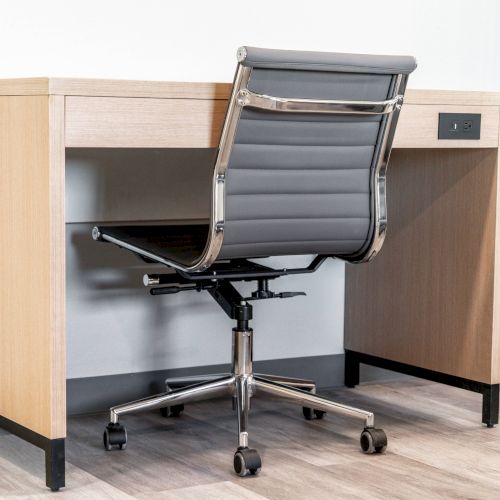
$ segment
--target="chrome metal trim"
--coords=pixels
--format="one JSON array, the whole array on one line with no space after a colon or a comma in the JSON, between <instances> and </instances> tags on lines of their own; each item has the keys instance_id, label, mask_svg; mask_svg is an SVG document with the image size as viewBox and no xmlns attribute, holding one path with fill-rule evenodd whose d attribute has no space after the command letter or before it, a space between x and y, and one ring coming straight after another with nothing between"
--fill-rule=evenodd
<instances>
[{"instance_id":1,"label":"chrome metal trim","mask_svg":"<svg viewBox=\"0 0 500 500\"><path fill-rule=\"evenodd\" d=\"M232 373L236 376L251 376L253 372L253 332L251 329L245 330L239 330L233 329L233 337L232 344L233 358Z\"/></svg>"},{"instance_id":2,"label":"chrome metal trim","mask_svg":"<svg viewBox=\"0 0 500 500\"><path fill-rule=\"evenodd\" d=\"M384 101L354 101L332 100L300 99L284 98L255 93L243 87L237 94L237 102L242 107L248 107L277 112L302 113L327 114L345 114L380 115L389 114L402 105L403 95L396 95L392 98Z\"/></svg>"},{"instance_id":3,"label":"chrome metal trim","mask_svg":"<svg viewBox=\"0 0 500 500\"><path fill-rule=\"evenodd\" d=\"M315 409L328 412L335 411L351 415L362 416L365 420L365 427L374 427L374 413L335 402L304 390L287 386L255 375L254 379L257 390L276 396L289 399L305 406L309 406Z\"/></svg>"},{"instance_id":4,"label":"chrome metal trim","mask_svg":"<svg viewBox=\"0 0 500 500\"><path fill-rule=\"evenodd\" d=\"M160 284L160 278L157 276L151 276L148 274L144 274L143 277L143 283L145 287L156 286Z\"/></svg>"},{"instance_id":5,"label":"chrome metal trim","mask_svg":"<svg viewBox=\"0 0 500 500\"><path fill-rule=\"evenodd\" d=\"M307 379L302 379L269 374L262 374L258 373L260 374L255 374L255 377L259 377L265 379L281 384L293 387L310 390L314 394L316 390L316 384L313 380Z\"/></svg>"},{"instance_id":6,"label":"chrome metal trim","mask_svg":"<svg viewBox=\"0 0 500 500\"><path fill-rule=\"evenodd\" d=\"M401 108L404 100L402 98L393 111L387 118L380 147L376 165L372 172L370 184L373 197L373 208L375 221L370 243L360 254L344 259L350 262L355 263L369 262L377 255L381 248L385 239L387 228L386 180L386 175L387 167L392 149L392 145ZM397 75L394 87L394 97L403 97L407 79L407 75Z\"/></svg>"},{"instance_id":7,"label":"chrome metal trim","mask_svg":"<svg viewBox=\"0 0 500 500\"><path fill-rule=\"evenodd\" d=\"M240 89L246 87L252 70L239 64L237 69L233 86L233 90L228 105L228 109L221 136L218 153L215 165L213 179L213 190L209 237L203 253L199 260L190 268L184 270L189 272L198 271L202 271L211 266L219 254L223 240L223 232L225 220L225 179L234 140L239 119L241 112L241 107L236 105L236 97Z\"/></svg>"},{"instance_id":8,"label":"chrome metal trim","mask_svg":"<svg viewBox=\"0 0 500 500\"><path fill-rule=\"evenodd\" d=\"M117 423L120 415L165 407L184 403L190 401L198 401L226 393L231 393L227 390L232 390L235 383L235 379L231 374L230 376L211 381L193 385L180 389L167 392L120 405L110 408L110 422Z\"/></svg>"},{"instance_id":9,"label":"chrome metal trim","mask_svg":"<svg viewBox=\"0 0 500 500\"><path fill-rule=\"evenodd\" d=\"M246 47L242 46L243 47L239 47L237 51L237 61L240 63L244 61L246 59L247 55L247 51Z\"/></svg>"},{"instance_id":10,"label":"chrome metal trim","mask_svg":"<svg viewBox=\"0 0 500 500\"><path fill-rule=\"evenodd\" d=\"M165 379L166 392L170 392L174 388L184 387L187 386L204 382L209 382L218 379L231 376L231 373L220 373L218 374L194 375L188 376L172 377Z\"/></svg>"},{"instance_id":11,"label":"chrome metal trim","mask_svg":"<svg viewBox=\"0 0 500 500\"><path fill-rule=\"evenodd\" d=\"M244 375L244 376L235 376L237 409L238 429L238 446L244 448L248 447L248 417L250 406L250 398L252 394L253 377Z\"/></svg>"}]
</instances>

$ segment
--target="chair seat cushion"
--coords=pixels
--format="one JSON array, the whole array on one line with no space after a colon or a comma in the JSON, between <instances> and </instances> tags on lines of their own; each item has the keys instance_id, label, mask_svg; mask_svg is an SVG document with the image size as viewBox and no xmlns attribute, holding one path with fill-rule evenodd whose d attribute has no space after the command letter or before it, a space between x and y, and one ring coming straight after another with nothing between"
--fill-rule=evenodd
<instances>
[{"instance_id":1,"label":"chair seat cushion","mask_svg":"<svg viewBox=\"0 0 500 500\"><path fill-rule=\"evenodd\" d=\"M98 226L102 238L111 237L114 241L110 241L121 247L134 251L140 255L162 263L162 259L175 262L184 265L190 265L201 255L207 243L209 224L176 225L156 225L112 226Z\"/></svg>"}]
</instances>

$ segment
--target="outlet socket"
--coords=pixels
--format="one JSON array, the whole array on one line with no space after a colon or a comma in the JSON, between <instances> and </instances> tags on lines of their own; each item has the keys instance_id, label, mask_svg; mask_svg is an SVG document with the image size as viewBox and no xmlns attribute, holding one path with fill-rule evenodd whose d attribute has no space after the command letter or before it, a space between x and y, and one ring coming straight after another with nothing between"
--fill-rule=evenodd
<instances>
[{"instance_id":1,"label":"outlet socket","mask_svg":"<svg viewBox=\"0 0 500 500\"><path fill-rule=\"evenodd\" d=\"M449 113L439 113L438 136L438 140L480 140L481 114Z\"/></svg>"}]
</instances>

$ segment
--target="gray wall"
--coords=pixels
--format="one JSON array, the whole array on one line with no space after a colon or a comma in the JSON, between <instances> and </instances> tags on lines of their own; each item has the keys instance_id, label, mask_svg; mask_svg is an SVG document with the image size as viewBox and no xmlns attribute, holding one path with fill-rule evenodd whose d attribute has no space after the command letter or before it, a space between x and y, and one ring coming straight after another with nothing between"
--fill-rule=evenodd
<instances>
[{"instance_id":1,"label":"gray wall","mask_svg":"<svg viewBox=\"0 0 500 500\"><path fill-rule=\"evenodd\" d=\"M135 220L202 220L208 206L208 189L199 187L198 178L209 179L213 151L205 150L69 150L67 154L66 199L67 221L67 284L68 378L76 378L227 363L230 359L230 335L232 323L207 293L188 292L171 296L151 297L142 284L142 274L163 271L162 267L145 263L130 253L108 244L94 242L89 235L93 223ZM344 269L342 262L330 260L315 274L282 278L271 285L278 290L306 290L307 297L259 302L254 306L255 359L262 360L342 353ZM273 265L298 266L311 260L308 256L270 259ZM252 285L244 284L240 289L246 293L252 291Z\"/></svg>"}]
</instances>

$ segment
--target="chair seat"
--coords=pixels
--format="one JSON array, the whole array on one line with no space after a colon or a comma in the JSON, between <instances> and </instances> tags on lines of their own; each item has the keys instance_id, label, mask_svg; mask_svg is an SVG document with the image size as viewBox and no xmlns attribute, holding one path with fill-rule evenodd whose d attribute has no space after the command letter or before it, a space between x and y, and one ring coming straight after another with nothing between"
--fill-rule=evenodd
<instances>
[{"instance_id":1,"label":"chair seat","mask_svg":"<svg viewBox=\"0 0 500 500\"><path fill-rule=\"evenodd\" d=\"M99 231L102 237L110 237L114 239L113 243L133 251L152 260L160 262L164 259L186 265L193 263L202 253L207 243L209 224L192 224L190 225L151 225L129 226L99 226Z\"/></svg>"}]
</instances>

